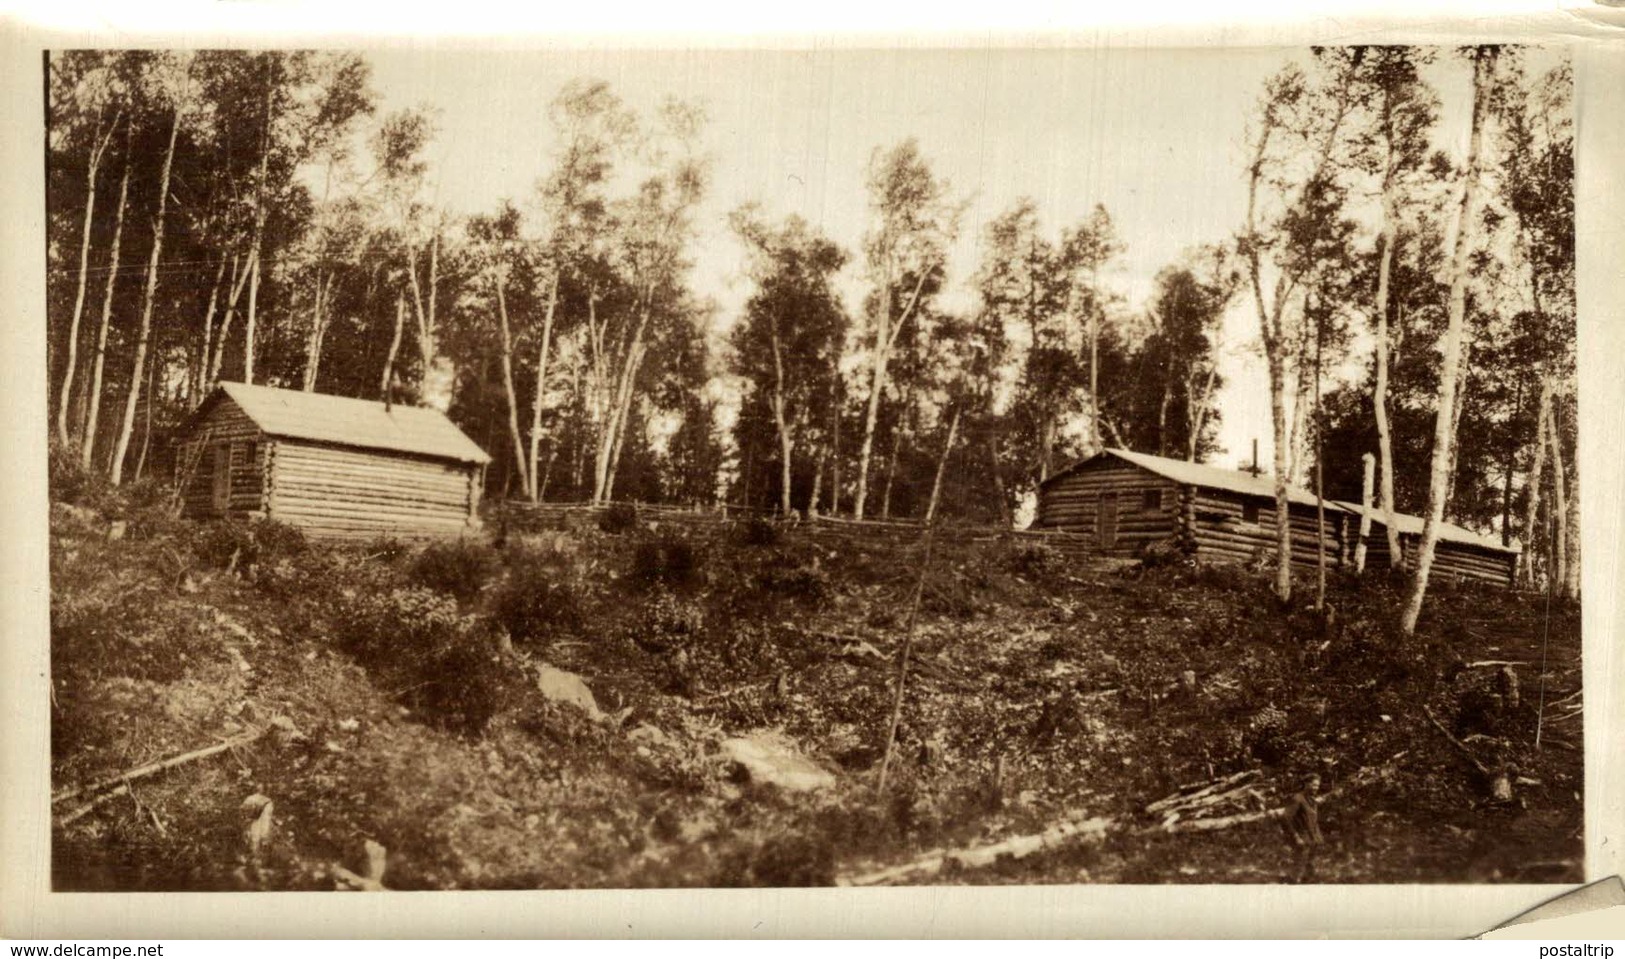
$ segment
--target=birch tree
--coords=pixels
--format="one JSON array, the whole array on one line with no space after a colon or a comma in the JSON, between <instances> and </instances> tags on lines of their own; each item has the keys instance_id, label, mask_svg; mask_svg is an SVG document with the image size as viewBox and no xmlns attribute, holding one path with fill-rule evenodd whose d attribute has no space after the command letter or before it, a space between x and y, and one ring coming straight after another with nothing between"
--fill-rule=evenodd
<instances>
[{"instance_id":1,"label":"birch tree","mask_svg":"<svg viewBox=\"0 0 1625 959\"><path fill-rule=\"evenodd\" d=\"M873 226L865 241L865 257L872 289L869 299L869 385L852 515L862 519L867 505L873 447L882 399L888 384L888 367L901 334L918 312L928 283L939 282L947 250L957 233L961 210L947 201L948 185L936 178L912 137L889 150L876 150L871 159L868 181Z\"/></svg>"},{"instance_id":2,"label":"birch tree","mask_svg":"<svg viewBox=\"0 0 1625 959\"><path fill-rule=\"evenodd\" d=\"M1395 507L1393 442L1389 406L1391 283L1401 210L1426 174L1431 132L1438 115L1438 97L1420 76L1419 68L1431 62L1432 56L1411 46L1380 46L1368 50L1371 122L1361 136L1359 158L1363 166L1377 178L1381 212L1378 241L1378 274L1372 313L1375 326L1373 408L1378 438L1378 504L1386 532L1391 566L1398 567L1403 560Z\"/></svg>"},{"instance_id":3,"label":"birch tree","mask_svg":"<svg viewBox=\"0 0 1625 959\"><path fill-rule=\"evenodd\" d=\"M779 443L781 515L792 513L793 459L797 442L819 411L813 407L815 398L832 393L826 381L833 368L832 359L844 339L846 323L832 280L845 262L845 254L798 216L790 216L777 229L765 223L754 206L737 209L729 218L734 230L749 252L756 291L746 304L745 313L732 338L736 370L750 382L754 394L764 398L772 413Z\"/></svg>"},{"instance_id":4,"label":"birch tree","mask_svg":"<svg viewBox=\"0 0 1625 959\"><path fill-rule=\"evenodd\" d=\"M1472 68L1473 91L1470 132L1451 256L1448 325L1442 342L1438 400L1429 479L1427 507L1414 570L1401 621L1402 630L1408 635L1413 634L1420 616L1443 517L1455 439L1454 432L1471 249L1474 238L1483 143L1490 88L1500 50L1494 46L1481 46L1465 51Z\"/></svg>"},{"instance_id":5,"label":"birch tree","mask_svg":"<svg viewBox=\"0 0 1625 959\"><path fill-rule=\"evenodd\" d=\"M1291 64L1267 80L1250 137L1245 225L1237 243L1258 318L1270 389L1276 511L1276 595L1283 603L1292 596L1289 481L1293 437L1288 414L1288 398L1299 394L1304 333L1301 307L1305 282L1324 250L1324 225L1348 122L1359 106L1358 77L1364 54L1360 48L1317 50L1316 79Z\"/></svg>"},{"instance_id":6,"label":"birch tree","mask_svg":"<svg viewBox=\"0 0 1625 959\"><path fill-rule=\"evenodd\" d=\"M71 86L71 90L54 96L59 109L87 119L87 123L63 126L74 128L85 138L85 200L78 260L76 292L65 343L66 355L63 365L56 415L57 440L65 447L70 444L69 409L78 361L78 341L89 276L90 248L95 215L98 175L109 147L124 115L113 62L107 55L97 51L77 51L66 54L51 76L53 82Z\"/></svg>"},{"instance_id":7,"label":"birch tree","mask_svg":"<svg viewBox=\"0 0 1625 959\"><path fill-rule=\"evenodd\" d=\"M188 110L192 93L191 56L183 53L165 53L155 61L147 79L152 87L152 98L167 105L169 131L166 146L157 176L157 206L153 221L151 246L141 304L141 319L133 357L131 378L109 472L110 482L116 486L122 483L124 460L127 454L141 396L154 307L158 288L171 176L177 139Z\"/></svg>"},{"instance_id":8,"label":"birch tree","mask_svg":"<svg viewBox=\"0 0 1625 959\"><path fill-rule=\"evenodd\" d=\"M91 470L97 439L107 350L117 280L120 272L120 260L125 215L128 204L130 177L135 158L130 154L131 124L126 120L124 152L113 234L110 244L101 311L96 334L84 422L81 432L80 457L81 469Z\"/></svg>"},{"instance_id":9,"label":"birch tree","mask_svg":"<svg viewBox=\"0 0 1625 959\"><path fill-rule=\"evenodd\" d=\"M1086 331L1089 409L1089 437L1091 450L1101 449L1100 349L1103 324L1110 295L1101 282L1101 272L1112 259L1122 252L1123 246L1117 238L1110 216L1103 205L1097 204L1088 218L1063 234L1058 253L1060 268L1067 277L1067 314L1080 320Z\"/></svg>"}]
</instances>

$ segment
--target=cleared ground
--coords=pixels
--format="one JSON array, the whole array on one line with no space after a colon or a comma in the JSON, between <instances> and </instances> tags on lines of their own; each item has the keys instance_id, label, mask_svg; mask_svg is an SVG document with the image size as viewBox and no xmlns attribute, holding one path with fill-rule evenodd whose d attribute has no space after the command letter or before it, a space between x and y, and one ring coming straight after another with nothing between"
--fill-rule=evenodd
<instances>
[{"instance_id":1,"label":"cleared ground","mask_svg":"<svg viewBox=\"0 0 1625 959\"><path fill-rule=\"evenodd\" d=\"M387 851L384 885L398 889L780 885L878 881L984 883L1163 882L1577 882L1582 877L1579 610L1490 588L1437 586L1417 637L1396 635L1400 582L1333 580L1331 622L1307 608L1313 583L1286 609L1271 599L1264 570L1089 563L1032 544L939 542L927 573L894 756L884 794L876 792L901 646L924 549L904 536L824 538L750 523L697 531L614 522L429 553L383 544L332 552L277 529L195 526L127 505L55 506L52 512L54 880L58 889L331 889L367 875L367 841ZM723 755L726 741L746 736L769 742L833 774L833 786L797 792L765 783ZM1320 843L1300 844L1279 814L1317 776ZM567 700L577 689L550 672L551 699L537 688L544 666L578 675L595 699L598 716ZM229 748L122 784L119 774L225 742ZM1542 748L1533 746L1545 664Z\"/></svg>"}]
</instances>

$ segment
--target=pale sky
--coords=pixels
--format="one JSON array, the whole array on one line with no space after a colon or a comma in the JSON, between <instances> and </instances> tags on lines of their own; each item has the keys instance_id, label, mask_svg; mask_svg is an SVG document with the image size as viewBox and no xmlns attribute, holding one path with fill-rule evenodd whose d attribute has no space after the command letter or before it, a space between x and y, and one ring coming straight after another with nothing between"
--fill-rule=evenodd
<instances>
[{"instance_id":1,"label":"pale sky","mask_svg":"<svg viewBox=\"0 0 1625 959\"><path fill-rule=\"evenodd\" d=\"M1243 223L1246 122L1266 77L1303 50L981 50L635 51L567 50L532 52L401 49L368 51L384 111L425 103L440 108L441 133L429 156L440 202L459 214L491 210L504 197L525 201L545 169L554 143L545 107L565 82L577 78L602 79L644 116L666 95L702 101L710 117L702 143L714 162L712 187L700 212L693 286L717 300L730 320L749 293L741 251L726 228L726 213L746 201L759 201L770 216L799 213L855 255L868 223L865 169L872 150L915 136L935 171L971 202L950 265L950 304L967 304L984 225L1023 196L1032 196L1051 237L1104 203L1127 248L1107 278L1134 311L1143 307L1155 273L1194 245L1225 240ZM1223 417L1220 463L1234 463L1258 437L1264 457L1270 454L1268 399L1256 350L1257 319L1244 297L1226 320L1228 386L1216 400ZM1459 157L1464 146L1467 69L1448 58L1429 75L1446 103L1440 144ZM844 286L855 296L862 287L855 263Z\"/></svg>"}]
</instances>

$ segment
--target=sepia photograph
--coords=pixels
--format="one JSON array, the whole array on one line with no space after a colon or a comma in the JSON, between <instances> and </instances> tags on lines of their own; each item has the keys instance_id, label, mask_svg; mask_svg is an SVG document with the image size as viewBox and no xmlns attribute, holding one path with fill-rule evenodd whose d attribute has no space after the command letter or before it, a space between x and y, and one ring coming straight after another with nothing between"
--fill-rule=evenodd
<instances>
[{"instance_id":1,"label":"sepia photograph","mask_svg":"<svg viewBox=\"0 0 1625 959\"><path fill-rule=\"evenodd\" d=\"M49 886L56 892L352 891L1185 884L1576 884L1587 879L1581 529L1574 64L1566 45L1501 42L1460 46L810 48L60 48L42 56L46 405L49 457Z\"/></svg>"}]
</instances>

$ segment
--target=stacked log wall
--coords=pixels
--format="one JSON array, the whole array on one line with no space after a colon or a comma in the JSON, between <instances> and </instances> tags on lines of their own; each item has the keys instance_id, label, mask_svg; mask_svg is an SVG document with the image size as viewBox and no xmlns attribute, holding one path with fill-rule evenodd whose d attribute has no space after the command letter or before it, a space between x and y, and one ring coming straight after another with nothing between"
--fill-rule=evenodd
<instances>
[{"instance_id":1,"label":"stacked log wall","mask_svg":"<svg viewBox=\"0 0 1625 959\"><path fill-rule=\"evenodd\" d=\"M177 463L190 465L190 475L185 477L182 495L182 513L187 517L200 518L257 513L264 509L264 479L268 445L258 426L233 402L226 400L218 404L180 445ZM214 498L215 450L222 447L230 448L230 491L227 508L223 511L216 506Z\"/></svg>"},{"instance_id":2,"label":"stacked log wall","mask_svg":"<svg viewBox=\"0 0 1625 959\"><path fill-rule=\"evenodd\" d=\"M1516 555L1470 544L1441 539L1436 543L1431 575L1455 579L1490 582L1502 585L1510 585L1514 583ZM1400 539L1407 560L1415 555L1420 543L1420 534L1403 534Z\"/></svg>"},{"instance_id":3,"label":"stacked log wall","mask_svg":"<svg viewBox=\"0 0 1625 959\"><path fill-rule=\"evenodd\" d=\"M1052 482L1040 490L1038 508L1033 524L1034 528L1060 530L1081 536L1099 551L1114 554L1132 555L1148 543L1172 538L1178 533L1181 508L1181 487L1173 481L1128 463L1107 460L1085 466ZM1100 545L1097 519L1101 496L1115 493L1118 499L1116 533L1111 545ZM1160 504L1154 509L1145 508L1144 499L1146 492L1160 491Z\"/></svg>"},{"instance_id":4,"label":"stacked log wall","mask_svg":"<svg viewBox=\"0 0 1625 959\"><path fill-rule=\"evenodd\" d=\"M1209 562L1249 562L1262 553L1272 553L1277 545L1275 501L1206 488L1197 490L1194 506L1194 533L1198 559ZM1315 506L1292 504L1289 512L1292 535L1292 563L1296 567L1315 568L1318 563L1317 547L1321 539ZM1328 511L1324 525L1324 545L1327 569L1341 568L1349 551L1347 545L1347 528L1337 513ZM1250 501L1257 506L1257 522L1247 521L1244 506Z\"/></svg>"},{"instance_id":5,"label":"stacked log wall","mask_svg":"<svg viewBox=\"0 0 1625 959\"><path fill-rule=\"evenodd\" d=\"M312 536L340 538L369 538L387 536L403 538L454 537L477 530L478 467L473 464L280 439L270 449L267 509L272 519L301 527Z\"/></svg>"}]
</instances>

